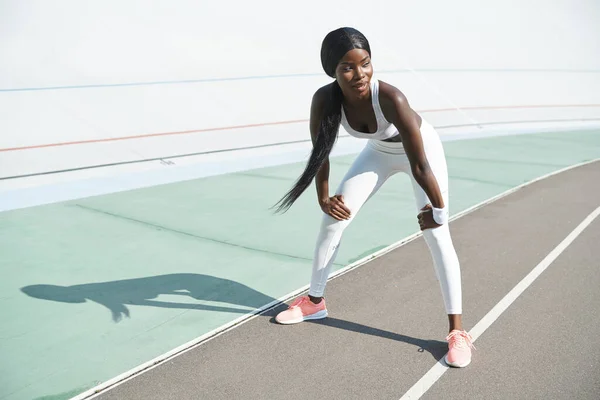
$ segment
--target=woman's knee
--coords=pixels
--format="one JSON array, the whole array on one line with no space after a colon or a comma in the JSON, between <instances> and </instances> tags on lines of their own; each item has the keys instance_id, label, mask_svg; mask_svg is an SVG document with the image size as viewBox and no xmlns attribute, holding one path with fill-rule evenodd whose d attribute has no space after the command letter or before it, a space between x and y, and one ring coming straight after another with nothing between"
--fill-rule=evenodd
<instances>
[{"instance_id":1,"label":"woman's knee","mask_svg":"<svg viewBox=\"0 0 600 400\"><path fill-rule=\"evenodd\" d=\"M451 241L448 227L445 225L439 227L431 229L427 229L423 231L423 235L426 241L430 244L440 245L449 240Z\"/></svg>"},{"instance_id":2,"label":"woman's knee","mask_svg":"<svg viewBox=\"0 0 600 400\"><path fill-rule=\"evenodd\" d=\"M329 232L334 233L339 231L343 231L350 223L352 221L352 217L347 220L338 220L329 215L324 213L323 216L321 226L321 232Z\"/></svg>"}]
</instances>

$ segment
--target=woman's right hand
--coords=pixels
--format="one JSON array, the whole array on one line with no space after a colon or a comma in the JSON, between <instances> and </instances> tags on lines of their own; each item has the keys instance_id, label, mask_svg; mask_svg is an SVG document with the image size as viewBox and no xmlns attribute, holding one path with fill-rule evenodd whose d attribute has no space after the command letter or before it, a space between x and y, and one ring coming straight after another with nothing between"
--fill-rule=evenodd
<instances>
[{"instance_id":1,"label":"woman's right hand","mask_svg":"<svg viewBox=\"0 0 600 400\"><path fill-rule=\"evenodd\" d=\"M340 221L350 219L351 213L349 209L344 205L343 196L341 195L335 195L320 203L321 208L323 212Z\"/></svg>"}]
</instances>

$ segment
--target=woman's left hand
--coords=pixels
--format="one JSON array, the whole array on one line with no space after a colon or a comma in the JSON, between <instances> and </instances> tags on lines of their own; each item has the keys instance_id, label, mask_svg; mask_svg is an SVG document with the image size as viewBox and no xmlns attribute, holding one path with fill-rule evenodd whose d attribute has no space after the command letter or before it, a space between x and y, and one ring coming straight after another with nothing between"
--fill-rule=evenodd
<instances>
[{"instance_id":1,"label":"woman's left hand","mask_svg":"<svg viewBox=\"0 0 600 400\"><path fill-rule=\"evenodd\" d=\"M433 213L432 206L429 204L423 207L417 217L421 230L436 228L441 226L434 221L433 217Z\"/></svg>"}]
</instances>

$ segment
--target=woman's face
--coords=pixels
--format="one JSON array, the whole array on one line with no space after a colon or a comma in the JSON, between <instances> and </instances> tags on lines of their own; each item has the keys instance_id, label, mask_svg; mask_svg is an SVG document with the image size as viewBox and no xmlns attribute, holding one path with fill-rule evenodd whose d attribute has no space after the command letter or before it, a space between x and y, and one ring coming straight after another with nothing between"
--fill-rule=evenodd
<instances>
[{"instance_id":1,"label":"woman's face","mask_svg":"<svg viewBox=\"0 0 600 400\"><path fill-rule=\"evenodd\" d=\"M357 99L367 98L370 93L370 81L373 74L373 70L369 53L363 49L354 49L347 52L337 65L336 72L336 79L345 97Z\"/></svg>"}]
</instances>

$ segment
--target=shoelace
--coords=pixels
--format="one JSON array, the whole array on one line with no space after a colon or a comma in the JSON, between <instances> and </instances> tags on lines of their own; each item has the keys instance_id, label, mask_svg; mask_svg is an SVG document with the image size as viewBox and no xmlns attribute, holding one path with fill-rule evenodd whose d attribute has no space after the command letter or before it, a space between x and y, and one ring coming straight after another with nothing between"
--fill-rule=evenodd
<instances>
[{"instance_id":1,"label":"shoelace","mask_svg":"<svg viewBox=\"0 0 600 400\"><path fill-rule=\"evenodd\" d=\"M289 307L289 308L293 308L298 307L303 304L308 300L308 298L303 296L304 297L297 298Z\"/></svg>"},{"instance_id":2,"label":"shoelace","mask_svg":"<svg viewBox=\"0 0 600 400\"><path fill-rule=\"evenodd\" d=\"M463 348L467 346L473 349L476 349L472 342L472 336L465 331L454 330L447 336L446 340L451 344L455 347L459 348Z\"/></svg>"}]
</instances>

